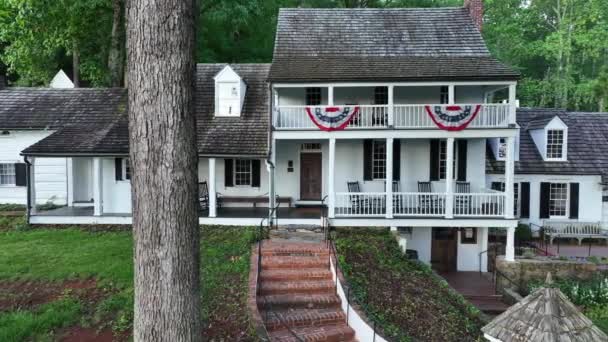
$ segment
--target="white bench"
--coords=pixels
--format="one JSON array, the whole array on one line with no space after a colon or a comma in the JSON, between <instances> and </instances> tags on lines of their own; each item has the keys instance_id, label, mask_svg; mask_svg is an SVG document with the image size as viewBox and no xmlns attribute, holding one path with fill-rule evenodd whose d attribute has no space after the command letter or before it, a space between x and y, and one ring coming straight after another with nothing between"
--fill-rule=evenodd
<instances>
[{"instance_id":1,"label":"white bench","mask_svg":"<svg viewBox=\"0 0 608 342\"><path fill-rule=\"evenodd\" d=\"M553 240L556 238L574 238L578 240L580 245L582 244L582 240L586 238L597 239L605 239L608 243L608 230L604 229L600 222L563 222L547 221L542 224L546 235L550 237L550 244L553 244Z\"/></svg>"}]
</instances>

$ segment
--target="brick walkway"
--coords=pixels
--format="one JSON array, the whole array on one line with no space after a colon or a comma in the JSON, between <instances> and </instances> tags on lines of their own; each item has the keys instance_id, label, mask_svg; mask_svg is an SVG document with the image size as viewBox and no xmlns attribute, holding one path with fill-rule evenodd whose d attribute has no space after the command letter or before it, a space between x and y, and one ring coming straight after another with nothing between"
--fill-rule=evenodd
<instances>
[{"instance_id":1,"label":"brick walkway","mask_svg":"<svg viewBox=\"0 0 608 342\"><path fill-rule=\"evenodd\" d=\"M260 295L257 300L260 313L264 321L272 341L289 341L298 342L298 338L302 341L310 342L323 341L335 342L348 341L356 341L354 337L354 331L346 325L345 315L340 306L341 302L336 294L336 290L329 267L329 249L322 243L290 242L264 241L262 247L262 268L261 272Z\"/></svg>"},{"instance_id":2,"label":"brick walkway","mask_svg":"<svg viewBox=\"0 0 608 342\"><path fill-rule=\"evenodd\" d=\"M502 296L496 295L494 286L488 275L483 275L478 272L448 272L450 273L439 273L448 283L452 288L458 292L481 311L491 315L499 314L505 311L509 306L502 301Z\"/></svg>"}]
</instances>

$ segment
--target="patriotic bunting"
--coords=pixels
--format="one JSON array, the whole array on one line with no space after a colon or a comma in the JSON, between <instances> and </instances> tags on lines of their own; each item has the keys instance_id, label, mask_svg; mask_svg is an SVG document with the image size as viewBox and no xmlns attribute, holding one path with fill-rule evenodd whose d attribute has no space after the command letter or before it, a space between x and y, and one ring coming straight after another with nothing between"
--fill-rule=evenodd
<instances>
[{"instance_id":1,"label":"patriotic bunting","mask_svg":"<svg viewBox=\"0 0 608 342\"><path fill-rule=\"evenodd\" d=\"M481 105L468 105L464 106L454 105L436 105L430 106L426 105L425 108L428 114L435 124L441 129L451 131L459 131L465 129L479 113L481 109Z\"/></svg>"},{"instance_id":2,"label":"patriotic bunting","mask_svg":"<svg viewBox=\"0 0 608 342\"><path fill-rule=\"evenodd\" d=\"M358 106L351 107L347 106L333 106L331 107L306 107L306 111L309 117L318 128L324 131L331 131L342 130L346 128L352 119L360 111Z\"/></svg>"}]
</instances>

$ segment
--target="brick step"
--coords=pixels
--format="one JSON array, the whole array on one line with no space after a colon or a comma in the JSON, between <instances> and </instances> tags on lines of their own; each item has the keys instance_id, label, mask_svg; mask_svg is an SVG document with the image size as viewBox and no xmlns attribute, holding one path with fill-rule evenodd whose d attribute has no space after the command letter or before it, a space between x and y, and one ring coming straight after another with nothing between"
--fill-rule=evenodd
<instances>
[{"instance_id":1,"label":"brick step","mask_svg":"<svg viewBox=\"0 0 608 342\"><path fill-rule=\"evenodd\" d=\"M320 327L312 327L296 328L290 329L302 340L308 342L338 342L353 341L355 334L353 330L344 323L341 324L324 326ZM281 329L269 333L270 341L293 342L299 342L299 340L295 337L286 329Z\"/></svg>"},{"instance_id":2,"label":"brick step","mask_svg":"<svg viewBox=\"0 0 608 342\"><path fill-rule=\"evenodd\" d=\"M269 312L260 312L261 316L264 317L267 329L271 331L283 329L285 324L292 328L299 327L307 327L339 324L345 322L346 318L345 314L338 308L329 308L325 309L292 309Z\"/></svg>"},{"instance_id":3,"label":"brick step","mask_svg":"<svg viewBox=\"0 0 608 342\"><path fill-rule=\"evenodd\" d=\"M258 304L260 308L267 309L271 307L274 310L303 308L308 309L335 308L339 308L341 303L340 298L333 294L288 294L272 295L258 296Z\"/></svg>"},{"instance_id":4,"label":"brick step","mask_svg":"<svg viewBox=\"0 0 608 342\"><path fill-rule=\"evenodd\" d=\"M328 258L317 257L303 256L267 256L262 258L262 270L271 269L291 269L314 268L329 268L329 262Z\"/></svg>"},{"instance_id":5,"label":"brick step","mask_svg":"<svg viewBox=\"0 0 608 342\"><path fill-rule=\"evenodd\" d=\"M260 289L260 294L294 294L303 293L307 294L324 293L335 293L335 285L334 281L325 280L321 281L280 281L262 282Z\"/></svg>"},{"instance_id":6,"label":"brick step","mask_svg":"<svg viewBox=\"0 0 608 342\"><path fill-rule=\"evenodd\" d=\"M314 268L306 269L300 268L298 269L275 269L265 270L261 271L261 281L292 280L332 280L332 274L330 270L326 268Z\"/></svg>"},{"instance_id":7,"label":"brick step","mask_svg":"<svg viewBox=\"0 0 608 342\"><path fill-rule=\"evenodd\" d=\"M497 315L505 311L510 307L502 301L495 299L472 299L474 300L469 300L476 308L483 312L487 314Z\"/></svg>"},{"instance_id":8,"label":"brick step","mask_svg":"<svg viewBox=\"0 0 608 342\"><path fill-rule=\"evenodd\" d=\"M262 251L262 255L263 257L272 256L292 256L313 257L320 257L329 258L329 252L322 252L302 251L298 251L278 250L270 250L266 251Z\"/></svg>"},{"instance_id":9,"label":"brick step","mask_svg":"<svg viewBox=\"0 0 608 342\"><path fill-rule=\"evenodd\" d=\"M487 295L485 294L478 294L476 295L467 294L463 295L463 297L468 300L493 300L502 301L502 295L494 294Z\"/></svg>"},{"instance_id":10,"label":"brick step","mask_svg":"<svg viewBox=\"0 0 608 342\"><path fill-rule=\"evenodd\" d=\"M294 255L310 255L329 256L329 249L323 245L324 246L319 246L315 244L311 246L292 245L280 244L282 245L268 246L263 244L262 251L262 256L269 256L273 255L277 256Z\"/></svg>"}]
</instances>

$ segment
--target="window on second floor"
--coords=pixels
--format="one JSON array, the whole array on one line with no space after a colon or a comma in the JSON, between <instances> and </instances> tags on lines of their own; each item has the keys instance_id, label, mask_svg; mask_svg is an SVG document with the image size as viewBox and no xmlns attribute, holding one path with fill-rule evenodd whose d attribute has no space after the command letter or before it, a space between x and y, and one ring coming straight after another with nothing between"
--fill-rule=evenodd
<instances>
[{"instance_id":1,"label":"window on second floor","mask_svg":"<svg viewBox=\"0 0 608 342\"><path fill-rule=\"evenodd\" d=\"M449 102L449 87L447 86L441 86L440 91L440 103L443 104L448 104Z\"/></svg>"},{"instance_id":2,"label":"window on second floor","mask_svg":"<svg viewBox=\"0 0 608 342\"><path fill-rule=\"evenodd\" d=\"M439 146L439 180L446 180L447 168L447 140L441 140ZM456 179L457 177L457 158L458 154L454 152L454 158L453 163L454 167L453 170L453 178Z\"/></svg>"},{"instance_id":3,"label":"window on second floor","mask_svg":"<svg viewBox=\"0 0 608 342\"><path fill-rule=\"evenodd\" d=\"M372 166L372 178L375 180L382 180L386 178L386 141L375 140L373 141Z\"/></svg>"},{"instance_id":4,"label":"window on second floor","mask_svg":"<svg viewBox=\"0 0 608 342\"><path fill-rule=\"evenodd\" d=\"M547 131L546 150L546 159L551 159L560 160L564 158L564 131L560 129L552 129Z\"/></svg>"},{"instance_id":5,"label":"window on second floor","mask_svg":"<svg viewBox=\"0 0 608 342\"><path fill-rule=\"evenodd\" d=\"M322 92L320 87L308 87L310 88L306 88L306 105L309 106L316 106L321 105L322 101Z\"/></svg>"}]
</instances>

